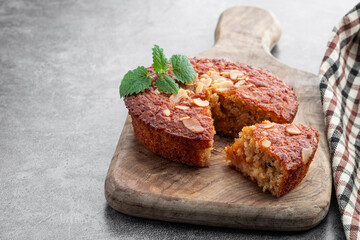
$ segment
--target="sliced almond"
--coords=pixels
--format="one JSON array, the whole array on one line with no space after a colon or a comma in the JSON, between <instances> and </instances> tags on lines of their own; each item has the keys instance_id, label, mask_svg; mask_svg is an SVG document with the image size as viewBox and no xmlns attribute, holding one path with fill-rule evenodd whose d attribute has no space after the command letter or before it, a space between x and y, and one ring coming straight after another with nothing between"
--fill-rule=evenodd
<instances>
[{"instance_id":1,"label":"sliced almond","mask_svg":"<svg viewBox=\"0 0 360 240\"><path fill-rule=\"evenodd\" d=\"M221 91L228 90L233 87L233 82L231 81L222 81L224 82L216 83L213 85L217 90Z\"/></svg>"},{"instance_id":2,"label":"sliced almond","mask_svg":"<svg viewBox=\"0 0 360 240\"><path fill-rule=\"evenodd\" d=\"M228 88L217 88L216 90L222 92L227 91L230 89Z\"/></svg>"},{"instance_id":3,"label":"sliced almond","mask_svg":"<svg viewBox=\"0 0 360 240\"><path fill-rule=\"evenodd\" d=\"M178 105L176 105L175 108L178 109L183 110L187 110L190 108L188 106Z\"/></svg>"},{"instance_id":4,"label":"sliced almond","mask_svg":"<svg viewBox=\"0 0 360 240\"><path fill-rule=\"evenodd\" d=\"M195 90L196 93L201 93L203 91L204 87L204 83L203 82L199 82Z\"/></svg>"},{"instance_id":5,"label":"sliced almond","mask_svg":"<svg viewBox=\"0 0 360 240\"><path fill-rule=\"evenodd\" d=\"M251 130L255 130L257 128L253 125L249 127Z\"/></svg>"},{"instance_id":6,"label":"sliced almond","mask_svg":"<svg viewBox=\"0 0 360 240\"><path fill-rule=\"evenodd\" d=\"M265 138L265 140L264 138L261 142L262 146L266 148L270 147L271 143L270 141Z\"/></svg>"},{"instance_id":7,"label":"sliced almond","mask_svg":"<svg viewBox=\"0 0 360 240\"><path fill-rule=\"evenodd\" d=\"M204 85L205 89L206 88L210 86L212 83L212 79L211 78L207 78L206 80L205 78Z\"/></svg>"},{"instance_id":8,"label":"sliced almond","mask_svg":"<svg viewBox=\"0 0 360 240\"><path fill-rule=\"evenodd\" d=\"M220 73L216 71L212 70L210 72L209 70L206 74L212 77L215 77L220 76Z\"/></svg>"},{"instance_id":9,"label":"sliced almond","mask_svg":"<svg viewBox=\"0 0 360 240\"><path fill-rule=\"evenodd\" d=\"M243 80L241 80L237 82L237 83L233 86L237 88L244 84L246 82Z\"/></svg>"},{"instance_id":10,"label":"sliced almond","mask_svg":"<svg viewBox=\"0 0 360 240\"><path fill-rule=\"evenodd\" d=\"M205 128L203 128L198 120L193 118L189 118L187 119L183 119L182 121L185 127L191 131L196 133L200 133L205 131Z\"/></svg>"},{"instance_id":11,"label":"sliced almond","mask_svg":"<svg viewBox=\"0 0 360 240\"><path fill-rule=\"evenodd\" d=\"M198 99L193 99L194 104L201 107L205 107L209 105L209 102L205 100L203 100L196 98Z\"/></svg>"},{"instance_id":12,"label":"sliced almond","mask_svg":"<svg viewBox=\"0 0 360 240\"><path fill-rule=\"evenodd\" d=\"M158 95L159 93L160 95L160 91L157 89L156 88L153 92Z\"/></svg>"},{"instance_id":13,"label":"sliced almond","mask_svg":"<svg viewBox=\"0 0 360 240\"><path fill-rule=\"evenodd\" d=\"M240 76L237 76L237 79L240 80L246 80L247 79L248 80L246 76L244 75Z\"/></svg>"},{"instance_id":14,"label":"sliced almond","mask_svg":"<svg viewBox=\"0 0 360 240\"><path fill-rule=\"evenodd\" d=\"M230 73L230 77L232 80L236 80L238 76L242 76L243 75L242 72L241 72L237 70L231 70Z\"/></svg>"},{"instance_id":15,"label":"sliced almond","mask_svg":"<svg viewBox=\"0 0 360 240\"><path fill-rule=\"evenodd\" d=\"M165 116L170 116L171 113L169 109L165 109L161 112L163 112Z\"/></svg>"},{"instance_id":16,"label":"sliced almond","mask_svg":"<svg viewBox=\"0 0 360 240\"><path fill-rule=\"evenodd\" d=\"M217 76L213 77L212 75L212 79L214 83L220 83L225 81L229 81L224 77L220 76Z\"/></svg>"},{"instance_id":17,"label":"sliced almond","mask_svg":"<svg viewBox=\"0 0 360 240\"><path fill-rule=\"evenodd\" d=\"M190 119L190 117L189 116L186 116L179 119L181 121L188 119Z\"/></svg>"},{"instance_id":18,"label":"sliced almond","mask_svg":"<svg viewBox=\"0 0 360 240\"><path fill-rule=\"evenodd\" d=\"M244 84L238 87L240 89L245 89L249 88L253 86L253 84L248 84L244 85Z\"/></svg>"},{"instance_id":19,"label":"sliced almond","mask_svg":"<svg viewBox=\"0 0 360 240\"><path fill-rule=\"evenodd\" d=\"M312 155L313 151L312 147L307 147L309 148L303 148L301 152L301 159L303 163L303 164L307 164L307 163L310 159Z\"/></svg>"},{"instance_id":20,"label":"sliced almond","mask_svg":"<svg viewBox=\"0 0 360 240\"><path fill-rule=\"evenodd\" d=\"M296 125L292 124L288 125L286 128L286 132L287 132L291 134L296 135L301 134L301 132L297 127Z\"/></svg>"},{"instance_id":21,"label":"sliced almond","mask_svg":"<svg viewBox=\"0 0 360 240\"><path fill-rule=\"evenodd\" d=\"M209 75L205 74L203 74L199 76L201 77L199 78L206 78L204 79L209 78Z\"/></svg>"},{"instance_id":22,"label":"sliced almond","mask_svg":"<svg viewBox=\"0 0 360 240\"><path fill-rule=\"evenodd\" d=\"M315 137L314 136L313 141L316 143L318 143L318 139Z\"/></svg>"},{"instance_id":23,"label":"sliced almond","mask_svg":"<svg viewBox=\"0 0 360 240\"><path fill-rule=\"evenodd\" d=\"M262 128L267 129L272 128L274 125L274 123L268 122L262 126Z\"/></svg>"},{"instance_id":24,"label":"sliced almond","mask_svg":"<svg viewBox=\"0 0 360 240\"><path fill-rule=\"evenodd\" d=\"M230 77L230 72L221 72L220 75L224 77Z\"/></svg>"},{"instance_id":25,"label":"sliced almond","mask_svg":"<svg viewBox=\"0 0 360 240\"><path fill-rule=\"evenodd\" d=\"M181 99L185 99L189 98L189 97L186 90L181 88L178 90L178 94L176 95L172 94L169 99L171 102L176 103L180 101Z\"/></svg>"}]
</instances>

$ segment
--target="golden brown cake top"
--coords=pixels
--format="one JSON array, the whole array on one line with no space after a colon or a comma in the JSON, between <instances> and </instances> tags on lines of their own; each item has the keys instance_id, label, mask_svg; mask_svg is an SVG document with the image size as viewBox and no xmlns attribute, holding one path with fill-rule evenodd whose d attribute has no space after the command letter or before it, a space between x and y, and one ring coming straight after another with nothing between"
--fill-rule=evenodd
<instances>
[{"instance_id":1,"label":"golden brown cake top","mask_svg":"<svg viewBox=\"0 0 360 240\"><path fill-rule=\"evenodd\" d=\"M295 116L298 108L297 98L293 90L275 75L265 70L256 67L241 63L234 63L221 59L190 59L191 62L196 72L200 75L205 74L210 70L222 73L221 75L228 77L235 84L225 94L237 96L248 106L256 108L261 108L265 111L270 111L282 117L287 122L291 122ZM227 71L230 74L226 74Z\"/></svg>"},{"instance_id":2,"label":"golden brown cake top","mask_svg":"<svg viewBox=\"0 0 360 240\"><path fill-rule=\"evenodd\" d=\"M190 139L203 140L213 140L215 132L208 102L202 99L205 95L201 93L200 94L196 94L190 91L185 91L184 89L180 89L178 95L173 95L158 91L155 85L155 82L158 77L157 75L152 75L152 85L146 90L136 95L125 97L125 104L129 111L130 115L139 119L152 127L170 134ZM148 70L151 74L153 71L152 67L149 67Z\"/></svg>"},{"instance_id":3,"label":"golden brown cake top","mask_svg":"<svg viewBox=\"0 0 360 240\"><path fill-rule=\"evenodd\" d=\"M131 115L140 119L150 126L165 132L175 135L191 139L208 140L212 140L214 135L213 121L211 118L211 113L209 108L196 106L190 99L181 101L177 104L173 104L169 99L161 94L157 94L147 90L147 91L134 96L127 97L125 101L127 107Z\"/></svg>"},{"instance_id":4,"label":"golden brown cake top","mask_svg":"<svg viewBox=\"0 0 360 240\"><path fill-rule=\"evenodd\" d=\"M271 73L245 64L237 64L221 59L189 59L194 68L197 76L192 82L186 85L180 84L180 89L177 95L164 93L157 90L155 83L158 77L157 74L151 76L152 82L151 86L143 92L138 94L129 96L124 98L126 106L129 110L130 115L159 130L185 138L203 140L212 140L215 132L209 106L209 94L227 94L235 97L242 101L247 105L273 112L290 123L296 114L298 104L293 90ZM154 68L149 67L147 72L152 73ZM172 76L171 71L168 75Z\"/></svg>"},{"instance_id":5,"label":"golden brown cake top","mask_svg":"<svg viewBox=\"0 0 360 240\"><path fill-rule=\"evenodd\" d=\"M265 121L261 124L255 124L254 126L246 127L242 130L247 134L250 134L255 141L258 142L260 148L264 151L276 157L282 163L286 170L291 170L308 163L314 157L319 141L319 134L313 127L300 124L279 124Z\"/></svg>"}]
</instances>

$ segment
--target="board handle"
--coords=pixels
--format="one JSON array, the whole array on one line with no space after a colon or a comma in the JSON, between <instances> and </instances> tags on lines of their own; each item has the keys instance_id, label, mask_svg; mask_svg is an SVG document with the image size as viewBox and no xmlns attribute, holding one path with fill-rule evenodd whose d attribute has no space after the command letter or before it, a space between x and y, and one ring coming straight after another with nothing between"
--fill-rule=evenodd
<instances>
[{"instance_id":1,"label":"board handle","mask_svg":"<svg viewBox=\"0 0 360 240\"><path fill-rule=\"evenodd\" d=\"M270 12L261 8L251 7L233 7L223 12L219 18L215 33L215 45L210 49L197 55L200 57L226 57L234 61L242 61L243 58L248 62L256 64L256 58L269 56L272 57L270 51L278 41L281 35L281 29L278 19Z\"/></svg>"},{"instance_id":2,"label":"board handle","mask_svg":"<svg viewBox=\"0 0 360 240\"><path fill-rule=\"evenodd\" d=\"M281 26L275 15L268 11L260 8L252 7L233 7L223 12L219 18L215 33L215 45L227 45L234 42L239 44L240 42L234 40L242 39L241 46L252 46L255 44L261 45L266 51L270 52L280 38L281 34Z\"/></svg>"}]
</instances>

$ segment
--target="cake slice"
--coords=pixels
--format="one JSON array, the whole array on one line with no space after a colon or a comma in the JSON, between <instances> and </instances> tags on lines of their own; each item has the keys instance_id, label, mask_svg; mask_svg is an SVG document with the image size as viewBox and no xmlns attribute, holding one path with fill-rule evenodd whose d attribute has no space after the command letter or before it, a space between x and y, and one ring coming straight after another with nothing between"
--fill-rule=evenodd
<instances>
[{"instance_id":1,"label":"cake slice","mask_svg":"<svg viewBox=\"0 0 360 240\"><path fill-rule=\"evenodd\" d=\"M226 158L230 166L241 172L244 176L249 178L259 186L264 191L268 191L274 196L279 197L285 194L297 186L305 176L317 150L319 138L318 132L312 127L299 124L279 124L265 121L260 124L256 124L248 127L244 127L233 145L225 148Z\"/></svg>"}]
</instances>

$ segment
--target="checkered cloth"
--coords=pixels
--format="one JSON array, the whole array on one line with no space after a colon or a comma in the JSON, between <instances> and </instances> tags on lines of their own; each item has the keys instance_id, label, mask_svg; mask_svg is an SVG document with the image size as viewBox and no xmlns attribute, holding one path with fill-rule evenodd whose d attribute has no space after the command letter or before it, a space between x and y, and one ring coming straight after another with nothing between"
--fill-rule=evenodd
<instances>
[{"instance_id":1,"label":"checkered cloth","mask_svg":"<svg viewBox=\"0 0 360 240\"><path fill-rule=\"evenodd\" d=\"M343 224L344 229L347 239L360 239L360 148L360 69L360 4L358 4L334 27L320 70L319 76L321 81L320 86L327 134L331 158L335 189Z\"/></svg>"}]
</instances>

